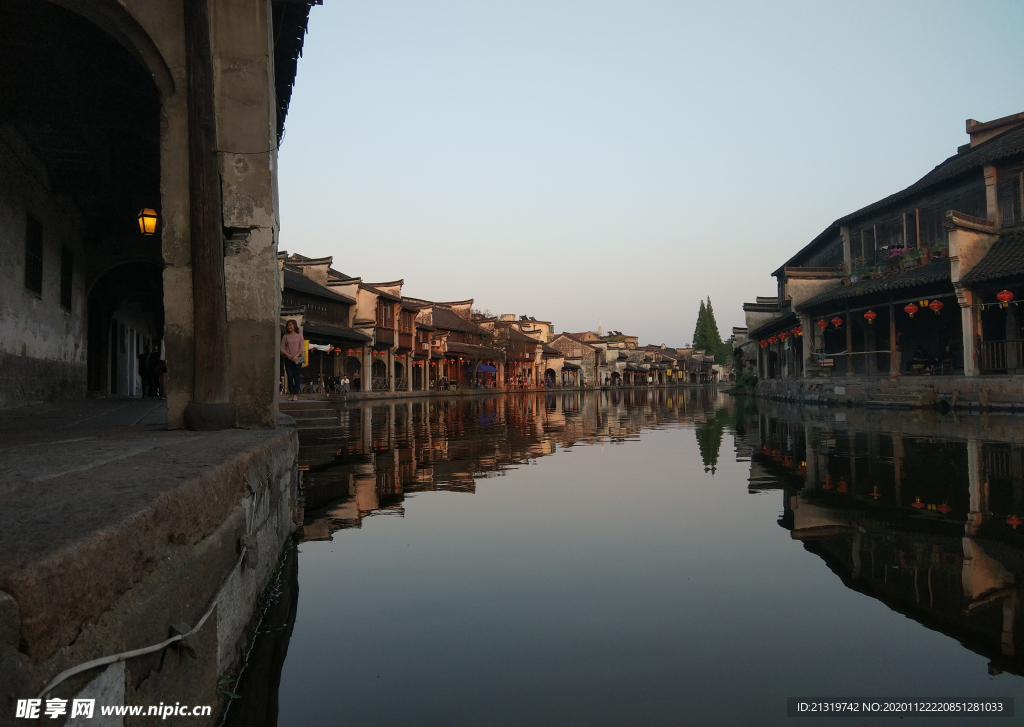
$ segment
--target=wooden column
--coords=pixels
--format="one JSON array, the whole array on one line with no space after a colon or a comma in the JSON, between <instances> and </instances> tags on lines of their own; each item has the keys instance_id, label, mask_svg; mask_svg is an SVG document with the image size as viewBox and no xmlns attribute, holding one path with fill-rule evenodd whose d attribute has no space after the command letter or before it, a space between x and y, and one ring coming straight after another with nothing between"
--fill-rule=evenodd
<instances>
[{"instance_id":1,"label":"wooden column","mask_svg":"<svg viewBox=\"0 0 1024 727\"><path fill-rule=\"evenodd\" d=\"M214 74L209 21L209 0L184 0L184 29L186 60L188 120L189 202L194 332L194 384L191 403L186 407L185 422L190 429L225 429L234 426L237 409L229 400L227 365L227 330L221 212L220 180L217 159L217 137L213 79Z\"/></svg>"}]
</instances>

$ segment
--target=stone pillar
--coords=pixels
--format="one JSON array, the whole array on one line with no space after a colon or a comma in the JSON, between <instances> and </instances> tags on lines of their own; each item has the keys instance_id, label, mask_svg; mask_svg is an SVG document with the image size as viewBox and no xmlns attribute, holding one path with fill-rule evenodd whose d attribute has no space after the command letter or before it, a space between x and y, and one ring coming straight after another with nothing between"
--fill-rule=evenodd
<instances>
[{"instance_id":1,"label":"stone pillar","mask_svg":"<svg viewBox=\"0 0 1024 727\"><path fill-rule=\"evenodd\" d=\"M810 315L804 314L799 317L800 325L803 330L803 334L801 338L800 354L801 358L801 370L803 379L809 377L807 361L813 352L814 334L816 327L812 325Z\"/></svg>"},{"instance_id":2,"label":"stone pillar","mask_svg":"<svg viewBox=\"0 0 1024 727\"><path fill-rule=\"evenodd\" d=\"M372 382L373 376L373 348L372 344L367 344L363 349L363 356L364 360L362 366L361 376L363 384L363 391L370 392L373 390Z\"/></svg>"},{"instance_id":3,"label":"stone pillar","mask_svg":"<svg viewBox=\"0 0 1024 727\"><path fill-rule=\"evenodd\" d=\"M504 362L499 359L496 364L498 371L496 375L496 382L497 386L501 388L505 388L506 381L505 380Z\"/></svg>"},{"instance_id":4,"label":"stone pillar","mask_svg":"<svg viewBox=\"0 0 1024 727\"><path fill-rule=\"evenodd\" d=\"M873 351L877 350L877 340L876 329L872 323L864 325L865 337L865 351ZM871 354L866 356L866 370L867 374L872 375L877 373L877 367L876 354Z\"/></svg>"},{"instance_id":5,"label":"stone pillar","mask_svg":"<svg viewBox=\"0 0 1024 727\"><path fill-rule=\"evenodd\" d=\"M852 345L852 324L850 318L849 310L847 309L844 315L845 319L846 335L847 366L846 377L854 377L854 359Z\"/></svg>"},{"instance_id":6,"label":"stone pillar","mask_svg":"<svg viewBox=\"0 0 1024 727\"><path fill-rule=\"evenodd\" d=\"M413 385L412 368L414 364L414 361L411 354L406 354L406 366L407 374L406 391L409 392L413 391Z\"/></svg>"},{"instance_id":7,"label":"stone pillar","mask_svg":"<svg viewBox=\"0 0 1024 727\"><path fill-rule=\"evenodd\" d=\"M394 352L394 348L388 348L386 356L387 366L388 387L388 391L393 392L395 391Z\"/></svg>"},{"instance_id":8,"label":"stone pillar","mask_svg":"<svg viewBox=\"0 0 1024 727\"><path fill-rule=\"evenodd\" d=\"M973 304L974 295L973 291L961 288L956 291L959 304L961 309L963 344L964 376L971 377L978 375L977 347L976 342L980 335L980 321Z\"/></svg>"},{"instance_id":9,"label":"stone pillar","mask_svg":"<svg viewBox=\"0 0 1024 727\"><path fill-rule=\"evenodd\" d=\"M897 348L896 311L894 304L889 303L889 336L890 358L890 371L889 376L892 378L900 376L901 365L900 356L900 352Z\"/></svg>"}]
</instances>

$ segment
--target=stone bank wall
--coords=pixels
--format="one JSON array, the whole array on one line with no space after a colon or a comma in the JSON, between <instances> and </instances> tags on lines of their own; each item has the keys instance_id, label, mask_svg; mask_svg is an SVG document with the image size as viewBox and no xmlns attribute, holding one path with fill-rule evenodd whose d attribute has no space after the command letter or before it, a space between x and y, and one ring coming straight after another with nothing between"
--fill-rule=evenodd
<instances>
[{"instance_id":1,"label":"stone bank wall","mask_svg":"<svg viewBox=\"0 0 1024 727\"><path fill-rule=\"evenodd\" d=\"M806 404L871 406L901 408L917 408L944 405L956 409L1019 411L1024 412L1024 376L967 377L949 376L904 376L891 378L886 376L845 378L819 378L759 381L755 394L760 397Z\"/></svg>"},{"instance_id":2,"label":"stone bank wall","mask_svg":"<svg viewBox=\"0 0 1024 727\"><path fill-rule=\"evenodd\" d=\"M16 524L26 530L0 558L0 725L33 723L15 718L16 700L35 697L55 675L89 660L160 643L179 631L191 630L216 599L216 606L203 627L186 642L70 677L45 696L66 699L95 698L98 705L211 705L212 716L183 720L192 725L214 725L225 700L220 684L238 669L254 612L277 567L283 546L295 529L298 439L294 428L255 432L229 431L186 439L85 473L71 473L75 489L61 502L46 502L38 493L15 491ZM52 492L70 484L57 477L40 484ZM35 515L52 524L49 531L40 533L31 520ZM154 724L154 719L126 717L122 724ZM121 475L111 478L108 466Z\"/></svg>"}]
</instances>

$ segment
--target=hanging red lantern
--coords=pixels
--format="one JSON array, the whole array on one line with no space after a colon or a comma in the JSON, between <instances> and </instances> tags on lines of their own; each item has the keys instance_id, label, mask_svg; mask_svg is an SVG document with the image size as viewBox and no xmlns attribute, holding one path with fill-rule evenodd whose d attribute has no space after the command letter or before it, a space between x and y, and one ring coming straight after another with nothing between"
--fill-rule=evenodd
<instances>
[{"instance_id":1,"label":"hanging red lantern","mask_svg":"<svg viewBox=\"0 0 1024 727\"><path fill-rule=\"evenodd\" d=\"M845 480L841 479L837 486L837 492L844 493L848 492L848 486Z\"/></svg>"},{"instance_id":2,"label":"hanging red lantern","mask_svg":"<svg viewBox=\"0 0 1024 727\"><path fill-rule=\"evenodd\" d=\"M789 337L789 333L785 331L784 331L777 335L781 341L786 341Z\"/></svg>"},{"instance_id":3,"label":"hanging red lantern","mask_svg":"<svg viewBox=\"0 0 1024 727\"><path fill-rule=\"evenodd\" d=\"M869 310L862 315L867 321L870 325L877 318L877 314L873 310Z\"/></svg>"},{"instance_id":4,"label":"hanging red lantern","mask_svg":"<svg viewBox=\"0 0 1024 727\"><path fill-rule=\"evenodd\" d=\"M918 312L919 308L915 303L912 302L907 304L904 308L905 312L909 314L910 318L913 318L914 314Z\"/></svg>"},{"instance_id":5,"label":"hanging red lantern","mask_svg":"<svg viewBox=\"0 0 1024 727\"><path fill-rule=\"evenodd\" d=\"M768 340L761 340L760 342L759 340L759 345L761 348L765 348L768 344Z\"/></svg>"},{"instance_id":6,"label":"hanging red lantern","mask_svg":"<svg viewBox=\"0 0 1024 727\"><path fill-rule=\"evenodd\" d=\"M769 337L768 341L769 343L774 345L774 344L778 343L778 337L774 335L770 337Z\"/></svg>"},{"instance_id":7,"label":"hanging red lantern","mask_svg":"<svg viewBox=\"0 0 1024 727\"><path fill-rule=\"evenodd\" d=\"M944 502L935 509L944 514L947 514L953 510L946 502Z\"/></svg>"},{"instance_id":8,"label":"hanging red lantern","mask_svg":"<svg viewBox=\"0 0 1024 727\"><path fill-rule=\"evenodd\" d=\"M920 497L916 497L914 502L910 504L913 507L919 509L925 508L926 504L922 502Z\"/></svg>"},{"instance_id":9,"label":"hanging red lantern","mask_svg":"<svg viewBox=\"0 0 1024 727\"><path fill-rule=\"evenodd\" d=\"M940 312L943 309L944 305L941 301L937 300L932 300L928 306L929 309L933 311L938 316Z\"/></svg>"},{"instance_id":10,"label":"hanging red lantern","mask_svg":"<svg viewBox=\"0 0 1024 727\"><path fill-rule=\"evenodd\" d=\"M841 327L843 323L843 319L841 317L837 316L832 319L831 318L831 322L836 328Z\"/></svg>"},{"instance_id":11,"label":"hanging red lantern","mask_svg":"<svg viewBox=\"0 0 1024 727\"><path fill-rule=\"evenodd\" d=\"M1004 290L997 294L996 298L1001 304L1003 308L1007 307L1008 303L1013 300L1014 294L1009 291L1004 289Z\"/></svg>"},{"instance_id":12,"label":"hanging red lantern","mask_svg":"<svg viewBox=\"0 0 1024 727\"><path fill-rule=\"evenodd\" d=\"M802 326L798 326L792 329L792 331L793 335L797 337L801 337L803 333L803 329Z\"/></svg>"},{"instance_id":13,"label":"hanging red lantern","mask_svg":"<svg viewBox=\"0 0 1024 727\"><path fill-rule=\"evenodd\" d=\"M1006 523L1011 526L1014 530L1020 525L1024 522L1019 517L1014 514L1012 514L1006 519Z\"/></svg>"},{"instance_id":14,"label":"hanging red lantern","mask_svg":"<svg viewBox=\"0 0 1024 727\"><path fill-rule=\"evenodd\" d=\"M828 323L826 320L822 319L818 321L817 321L816 325L823 331L828 327Z\"/></svg>"}]
</instances>

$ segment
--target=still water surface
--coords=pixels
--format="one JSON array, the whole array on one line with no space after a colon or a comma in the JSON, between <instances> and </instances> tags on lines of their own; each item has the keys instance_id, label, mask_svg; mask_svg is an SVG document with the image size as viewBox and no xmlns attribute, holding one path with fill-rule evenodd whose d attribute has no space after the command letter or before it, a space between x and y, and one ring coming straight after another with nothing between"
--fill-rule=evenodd
<instances>
[{"instance_id":1,"label":"still water surface","mask_svg":"<svg viewBox=\"0 0 1024 727\"><path fill-rule=\"evenodd\" d=\"M338 429L302 433L304 520L302 540L286 559L279 589L238 689L228 722L251 725L778 725L795 723L786 716L786 698L879 700L921 698L951 700L1014 697L1024 709L1024 648L1017 581L1024 578L1022 465L1024 420L994 417L785 408L695 389L650 392L538 394L411 401L341 409ZM798 725L898 724L896 719L861 717L795 720ZM1010 724L1019 719L914 719L915 725Z\"/></svg>"}]
</instances>

